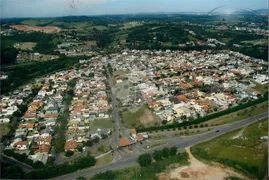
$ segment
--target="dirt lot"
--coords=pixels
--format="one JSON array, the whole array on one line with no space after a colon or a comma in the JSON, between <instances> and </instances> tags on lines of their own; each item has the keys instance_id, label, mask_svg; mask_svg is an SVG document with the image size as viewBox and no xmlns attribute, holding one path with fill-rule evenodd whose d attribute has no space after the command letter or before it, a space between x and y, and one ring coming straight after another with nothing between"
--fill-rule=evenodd
<instances>
[{"instance_id":1,"label":"dirt lot","mask_svg":"<svg viewBox=\"0 0 269 180\"><path fill-rule=\"evenodd\" d=\"M15 44L15 48L22 50L33 50L33 47L38 43L30 42L26 42L24 43L19 43Z\"/></svg>"},{"instance_id":2,"label":"dirt lot","mask_svg":"<svg viewBox=\"0 0 269 180\"><path fill-rule=\"evenodd\" d=\"M147 126L152 125L152 127L155 123L159 124L159 122L157 118L151 111L146 108L145 109L143 114L139 119L139 121L145 126Z\"/></svg>"},{"instance_id":3,"label":"dirt lot","mask_svg":"<svg viewBox=\"0 0 269 180\"><path fill-rule=\"evenodd\" d=\"M54 26L43 26L45 27L36 26L20 25L12 25L11 27L17 30L26 31L26 32L29 31L37 31L47 33L57 33L62 31L62 29L58 27Z\"/></svg>"},{"instance_id":4,"label":"dirt lot","mask_svg":"<svg viewBox=\"0 0 269 180\"><path fill-rule=\"evenodd\" d=\"M238 177L242 179L248 179L248 178L240 174L225 166L220 164L214 163L214 166L210 166L198 160L190 153L189 147L186 151L188 152L190 159L190 165L181 167L162 173L158 174L157 177L161 180L166 180L170 179L177 180L194 180L192 179L201 180L222 180L229 176Z\"/></svg>"}]
</instances>

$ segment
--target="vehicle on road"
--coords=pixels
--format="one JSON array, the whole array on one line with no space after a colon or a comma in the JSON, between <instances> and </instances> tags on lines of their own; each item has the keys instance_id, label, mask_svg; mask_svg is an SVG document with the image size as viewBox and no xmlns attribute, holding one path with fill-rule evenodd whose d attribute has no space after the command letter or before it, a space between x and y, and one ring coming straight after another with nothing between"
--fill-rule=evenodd
<instances>
[{"instance_id":1,"label":"vehicle on road","mask_svg":"<svg viewBox=\"0 0 269 180\"><path fill-rule=\"evenodd\" d=\"M216 130L216 133L220 132L218 131L220 130Z\"/></svg>"}]
</instances>

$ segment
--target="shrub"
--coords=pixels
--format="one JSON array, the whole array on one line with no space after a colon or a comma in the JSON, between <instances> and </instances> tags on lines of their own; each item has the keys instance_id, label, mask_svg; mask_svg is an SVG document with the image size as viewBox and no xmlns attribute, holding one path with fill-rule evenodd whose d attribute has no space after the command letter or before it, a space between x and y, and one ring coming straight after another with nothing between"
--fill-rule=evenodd
<instances>
[{"instance_id":1,"label":"shrub","mask_svg":"<svg viewBox=\"0 0 269 180\"><path fill-rule=\"evenodd\" d=\"M94 180L109 179L110 180L115 178L116 174L114 172L110 171L105 171L107 172L97 174L92 178L90 179Z\"/></svg>"},{"instance_id":2,"label":"shrub","mask_svg":"<svg viewBox=\"0 0 269 180\"><path fill-rule=\"evenodd\" d=\"M157 151L154 151L153 155L153 159L157 161L161 160L162 158L162 151L155 150Z\"/></svg>"},{"instance_id":3,"label":"shrub","mask_svg":"<svg viewBox=\"0 0 269 180\"><path fill-rule=\"evenodd\" d=\"M139 162L140 166L144 167L142 166L149 166L151 164L152 160L151 155L149 154L143 154L139 156L138 159L138 164Z\"/></svg>"},{"instance_id":4,"label":"shrub","mask_svg":"<svg viewBox=\"0 0 269 180\"><path fill-rule=\"evenodd\" d=\"M72 151L66 151L65 154L66 157L70 157L75 153Z\"/></svg>"},{"instance_id":5,"label":"shrub","mask_svg":"<svg viewBox=\"0 0 269 180\"><path fill-rule=\"evenodd\" d=\"M163 147L162 154L164 155L161 155L165 158L168 158L170 154L170 150L166 147L164 149Z\"/></svg>"},{"instance_id":6,"label":"shrub","mask_svg":"<svg viewBox=\"0 0 269 180\"><path fill-rule=\"evenodd\" d=\"M170 148L170 156L173 156L177 154L177 148L174 146Z\"/></svg>"}]
</instances>

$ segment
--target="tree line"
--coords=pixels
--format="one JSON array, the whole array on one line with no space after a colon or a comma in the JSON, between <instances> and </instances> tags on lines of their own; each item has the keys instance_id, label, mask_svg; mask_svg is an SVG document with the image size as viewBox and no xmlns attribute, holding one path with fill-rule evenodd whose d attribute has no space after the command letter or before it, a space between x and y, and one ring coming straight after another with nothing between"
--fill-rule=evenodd
<instances>
[{"instance_id":1,"label":"tree line","mask_svg":"<svg viewBox=\"0 0 269 180\"><path fill-rule=\"evenodd\" d=\"M224 115L231 113L250 107L254 105L259 104L268 100L268 92L266 92L263 97L260 97L259 99L252 101L246 102L248 103L237 105L239 106L234 107L212 114L202 117L200 117L194 120L190 121L185 121L181 123L175 122L175 123L163 126L152 127L144 128L137 128L137 132L155 131L162 130L170 129L175 128L181 128L181 127L193 125L202 123L212 119L217 118Z\"/></svg>"}]
</instances>

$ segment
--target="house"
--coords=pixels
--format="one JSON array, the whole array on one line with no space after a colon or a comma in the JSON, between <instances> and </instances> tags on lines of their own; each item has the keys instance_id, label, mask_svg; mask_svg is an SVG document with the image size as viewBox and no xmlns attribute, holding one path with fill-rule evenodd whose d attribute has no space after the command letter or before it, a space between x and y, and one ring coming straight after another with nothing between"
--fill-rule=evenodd
<instances>
[{"instance_id":1,"label":"house","mask_svg":"<svg viewBox=\"0 0 269 180\"><path fill-rule=\"evenodd\" d=\"M32 111L33 110L37 110L42 107L43 103L43 101L36 101L32 102L32 103L28 105L28 110Z\"/></svg>"},{"instance_id":2,"label":"house","mask_svg":"<svg viewBox=\"0 0 269 180\"><path fill-rule=\"evenodd\" d=\"M120 141L119 147L120 146L121 147L125 147L131 145L132 143L128 141L129 140L125 137L122 137Z\"/></svg>"},{"instance_id":3,"label":"house","mask_svg":"<svg viewBox=\"0 0 269 180\"><path fill-rule=\"evenodd\" d=\"M47 145L51 145L52 140L52 136L42 135L44 136L41 135L36 141L38 145L42 145L46 144Z\"/></svg>"},{"instance_id":4,"label":"house","mask_svg":"<svg viewBox=\"0 0 269 180\"><path fill-rule=\"evenodd\" d=\"M176 96L176 97L179 101L188 102L191 100L189 99L184 95L178 95L180 96Z\"/></svg>"},{"instance_id":5,"label":"house","mask_svg":"<svg viewBox=\"0 0 269 180\"><path fill-rule=\"evenodd\" d=\"M17 129L15 132L15 137L25 137L27 135L28 131L27 129Z\"/></svg>"},{"instance_id":6,"label":"house","mask_svg":"<svg viewBox=\"0 0 269 180\"><path fill-rule=\"evenodd\" d=\"M77 142L73 140L70 140L66 141L66 142L64 147L65 151L75 151L78 146Z\"/></svg>"},{"instance_id":7,"label":"house","mask_svg":"<svg viewBox=\"0 0 269 180\"><path fill-rule=\"evenodd\" d=\"M59 114L44 114L43 118L45 118L43 119L47 121L48 120L56 120L58 118Z\"/></svg>"},{"instance_id":8,"label":"house","mask_svg":"<svg viewBox=\"0 0 269 180\"><path fill-rule=\"evenodd\" d=\"M21 117L25 120L36 120L37 116L37 114L36 110L30 110L28 109L25 113L23 117Z\"/></svg>"},{"instance_id":9,"label":"house","mask_svg":"<svg viewBox=\"0 0 269 180\"><path fill-rule=\"evenodd\" d=\"M14 144L14 148L16 148L18 150L27 150L28 146L28 145L27 141L19 141Z\"/></svg>"},{"instance_id":10,"label":"house","mask_svg":"<svg viewBox=\"0 0 269 180\"><path fill-rule=\"evenodd\" d=\"M38 148L33 148L35 153L43 153L48 154L50 151L51 147L52 146L47 144L43 144L38 146L36 147Z\"/></svg>"},{"instance_id":11,"label":"house","mask_svg":"<svg viewBox=\"0 0 269 180\"><path fill-rule=\"evenodd\" d=\"M34 129L35 125L34 123L29 123L25 124L20 124L18 128L21 129L25 129L29 130L29 131Z\"/></svg>"}]
</instances>

